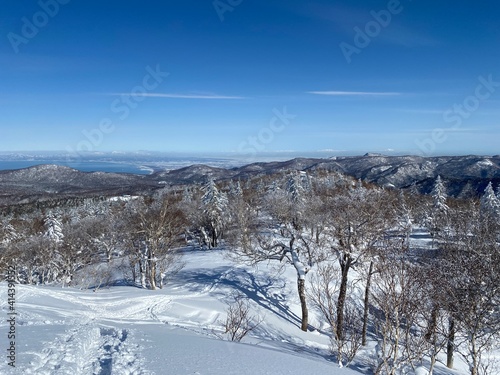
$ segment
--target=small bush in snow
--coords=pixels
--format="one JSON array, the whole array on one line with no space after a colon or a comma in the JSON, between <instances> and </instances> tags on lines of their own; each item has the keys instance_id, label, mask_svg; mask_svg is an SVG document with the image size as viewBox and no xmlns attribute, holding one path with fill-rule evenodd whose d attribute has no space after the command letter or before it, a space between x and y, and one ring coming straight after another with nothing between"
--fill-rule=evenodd
<instances>
[{"instance_id":1,"label":"small bush in snow","mask_svg":"<svg viewBox=\"0 0 500 375\"><path fill-rule=\"evenodd\" d=\"M259 321L255 322L255 318L251 313L249 301L239 295L233 303L229 305L226 311L227 313L227 317L224 326L224 333L228 335L229 340L239 342L250 332L257 327L260 323Z\"/></svg>"}]
</instances>

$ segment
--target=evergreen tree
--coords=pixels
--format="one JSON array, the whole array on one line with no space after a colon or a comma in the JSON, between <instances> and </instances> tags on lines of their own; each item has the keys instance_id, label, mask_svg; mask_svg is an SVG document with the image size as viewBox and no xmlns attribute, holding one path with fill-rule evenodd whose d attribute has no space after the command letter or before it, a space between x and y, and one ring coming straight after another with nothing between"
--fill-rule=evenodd
<instances>
[{"instance_id":1,"label":"evergreen tree","mask_svg":"<svg viewBox=\"0 0 500 375\"><path fill-rule=\"evenodd\" d=\"M286 187L286 191L287 195L291 202L295 203L296 204L300 203L303 199L304 191L305 190L301 182L300 177L300 176L295 174L291 174L288 179L287 182Z\"/></svg>"},{"instance_id":2,"label":"evergreen tree","mask_svg":"<svg viewBox=\"0 0 500 375\"><path fill-rule=\"evenodd\" d=\"M474 198L476 195L473 187L470 181L468 181L461 190L459 194L458 193L458 198L463 199L467 199Z\"/></svg>"},{"instance_id":3,"label":"evergreen tree","mask_svg":"<svg viewBox=\"0 0 500 375\"><path fill-rule=\"evenodd\" d=\"M188 186L185 186L183 191L182 198L182 203L188 203L192 201L193 199L193 194L191 188L190 190Z\"/></svg>"},{"instance_id":4,"label":"evergreen tree","mask_svg":"<svg viewBox=\"0 0 500 375\"><path fill-rule=\"evenodd\" d=\"M15 241L20 238L20 237L13 225L7 221L3 223L2 224L0 230L0 243L4 244L5 245Z\"/></svg>"},{"instance_id":5,"label":"evergreen tree","mask_svg":"<svg viewBox=\"0 0 500 375\"><path fill-rule=\"evenodd\" d=\"M282 191L282 190L277 181L275 180L273 180L269 186L268 186L266 190L268 194L275 194Z\"/></svg>"},{"instance_id":6,"label":"evergreen tree","mask_svg":"<svg viewBox=\"0 0 500 375\"><path fill-rule=\"evenodd\" d=\"M446 203L447 197L446 189L442 180L439 174L436 179L432 190L431 195L433 199L433 206L435 211L445 212L449 209Z\"/></svg>"},{"instance_id":7,"label":"evergreen tree","mask_svg":"<svg viewBox=\"0 0 500 375\"><path fill-rule=\"evenodd\" d=\"M205 218L203 231L207 232L210 238L209 243L209 247L216 247L220 238L223 236L223 232L227 222L228 208L228 199L225 193L219 190L213 179L209 179L205 186L203 188L204 194L202 197L202 207L204 218Z\"/></svg>"},{"instance_id":8,"label":"evergreen tree","mask_svg":"<svg viewBox=\"0 0 500 375\"><path fill-rule=\"evenodd\" d=\"M50 211L44 221L45 231L44 236L45 236L56 243L61 243L64 237L62 229L62 225L54 213Z\"/></svg>"},{"instance_id":9,"label":"evergreen tree","mask_svg":"<svg viewBox=\"0 0 500 375\"><path fill-rule=\"evenodd\" d=\"M481 212L485 215L490 215L496 217L500 216L500 201L494 192L493 187L491 182L489 182L481 198L480 204Z\"/></svg>"},{"instance_id":10,"label":"evergreen tree","mask_svg":"<svg viewBox=\"0 0 500 375\"><path fill-rule=\"evenodd\" d=\"M239 198L243 197L243 190L242 190L240 181L238 180L237 182L231 181L229 189L229 195L233 198Z\"/></svg>"}]
</instances>

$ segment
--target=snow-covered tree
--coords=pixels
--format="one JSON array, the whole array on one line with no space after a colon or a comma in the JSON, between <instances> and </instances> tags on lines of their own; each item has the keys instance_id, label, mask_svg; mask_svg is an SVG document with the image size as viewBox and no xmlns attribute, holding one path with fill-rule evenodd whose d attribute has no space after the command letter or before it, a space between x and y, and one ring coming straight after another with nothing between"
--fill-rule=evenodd
<instances>
[{"instance_id":1,"label":"snow-covered tree","mask_svg":"<svg viewBox=\"0 0 500 375\"><path fill-rule=\"evenodd\" d=\"M178 204L178 198L172 195L159 194L155 199L143 199L128 206L127 210L130 218L131 242L133 246L133 251L130 257L131 264L134 270L134 275L139 273L141 286L145 288L149 285L150 289L162 288L164 279L181 268L180 255L175 246L178 242L185 227L185 217Z\"/></svg>"},{"instance_id":2,"label":"snow-covered tree","mask_svg":"<svg viewBox=\"0 0 500 375\"><path fill-rule=\"evenodd\" d=\"M297 213L301 211L306 203L307 196L302 194L303 189L297 176L292 175L284 182L285 189L281 189L278 184L272 184L264 198L261 200L264 220L256 215L253 209L245 211L246 218L245 222L247 230L236 234L234 241L238 246L234 251L236 255L255 263L266 261L278 261L284 266L289 265L294 268L297 276L297 289L302 311L301 329L306 332L308 328L308 311L305 288L307 275L316 262L320 245L308 233L303 230L305 223Z\"/></svg>"},{"instance_id":3,"label":"snow-covered tree","mask_svg":"<svg viewBox=\"0 0 500 375\"><path fill-rule=\"evenodd\" d=\"M433 188L431 192L431 195L433 199L433 207L435 211L444 212L448 211L447 200L447 195L445 186L442 180L440 175L438 175L434 183Z\"/></svg>"},{"instance_id":4,"label":"snow-covered tree","mask_svg":"<svg viewBox=\"0 0 500 375\"><path fill-rule=\"evenodd\" d=\"M181 201L183 204L188 203L193 201L194 194L193 193L192 189L187 186L184 186Z\"/></svg>"},{"instance_id":5,"label":"snow-covered tree","mask_svg":"<svg viewBox=\"0 0 500 375\"><path fill-rule=\"evenodd\" d=\"M210 247L217 247L220 239L223 237L223 233L229 218L228 205L228 199L226 194L218 189L217 185L213 179L209 179L203 188L204 195L202 197L201 201L202 207L201 207L204 219L203 227L201 229L206 236L208 241L207 245Z\"/></svg>"},{"instance_id":6,"label":"snow-covered tree","mask_svg":"<svg viewBox=\"0 0 500 375\"><path fill-rule=\"evenodd\" d=\"M6 245L19 239L20 237L19 233L17 231L11 223L7 220L6 220L1 223L0 230L0 243Z\"/></svg>"},{"instance_id":7,"label":"snow-covered tree","mask_svg":"<svg viewBox=\"0 0 500 375\"><path fill-rule=\"evenodd\" d=\"M500 326L500 247L498 241L498 234L497 223L481 213L479 206L473 201L465 203L461 208L451 211L450 224L450 230L443 242L441 251L442 257L434 271L441 276L437 280L437 287L441 295L441 302L451 318L454 326L452 349L456 348L469 365L471 375L481 374L481 368L484 364L485 356L499 338Z\"/></svg>"},{"instance_id":8,"label":"snow-covered tree","mask_svg":"<svg viewBox=\"0 0 500 375\"><path fill-rule=\"evenodd\" d=\"M279 183L277 179L273 179L270 184L266 187L264 194L271 195L273 194L277 194L281 193L282 190Z\"/></svg>"},{"instance_id":9,"label":"snow-covered tree","mask_svg":"<svg viewBox=\"0 0 500 375\"><path fill-rule=\"evenodd\" d=\"M229 196L235 198L239 198L243 197L243 192L240 181L239 180L237 181L232 181L230 182L229 191Z\"/></svg>"},{"instance_id":10,"label":"snow-covered tree","mask_svg":"<svg viewBox=\"0 0 500 375\"><path fill-rule=\"evenodd\" d=\"M375 322L374 326L377 339L376 353L377 357L377 364L374 374L401 374L410 373L422 359L426 341L424 336L418 326L424 310L426 295L425 288L426 280L422 277L417 265L405 259L404 254L406 250L399 242L391 239L384 245L384 249L380 252L375 269L373 284L371 293L373 304L379 313L375 315Z\"/></svg>"},{"instance_id":11,"label":"snow-covered tree","mask_svg":"<svg viewBox=\"0 0 500 375\"><path fill-rule=\"evenodd\" d=\"M438 175L435 181L431 192L432 204L427 210L425 219L424 220L425 225L427 226L432 236L438 235L442 229L446 228L446 221L447 213L449 208L447 204L447 197L446 188L440 176Z\"/></svg>"},{"instance_id":12,"label":"snow-covered tree","mask_svg":"<svg viewBox=\"0 0 500 375\"><path fill-rule=\"evenodd\" d=\"M494 192L493 187L491 182L489 182L481 198L480 203L481 210L483 214L493 217L500 218L500 201Z\"/></svg>"},{"instance_id":13,"label":"snow-covered tree","mask_svg":"<svg viewBox=\"0 0 500 375\"><path fill-rule=\"evenodd\" d=\"M331 213L328 225L331 239L330 248L330 254L337 260L340 267L340 277L339 290L336 305L336 315L334 331L337 341L341 342L346 339L344 328L350 271L365 260L375 248L377 243L386 236L388 232L394 228L396 216L388 194L382 190L368 189L364 187L359 187L352 189L346 189L328 198L326 202ZM370 284L371 273L369 271L367 283L367 294Z\"/></svg>"},{"instance_id":14,"label":"snow-covered tree","mask_svg":"<svg viewBox=\"0 0 500 375\"><path fill-rule=\"evenodd\" d=\"M293 203L297 205L302 203L304 198L305 191L302 180L300 175L296 174L292 174L288 177L285 190L288 197Z\"/></svg>"},{"instance_id":15,"label":"snow-covered tree","mask_svg":"<svg viewBox=\"0 0 500 375\"><path fill-rule=\"evenodd\" d=\"M475 197L476 195L475 191L470 181L467 181L467 182L461 190L457 197L461 199L470 199Z\"/></svg>"},{"instance_id":16,"label":"snow-covered tree","mask_svg":"<svg viewBox=\"0 0 500 375\"><path fill-rule=\"evenodd\" d=\"M56 243L61 243L64 238L63 230L62 229L62 225L60 221L52 211L49 211L44 221L45 230L44 235L51 240Z\"/></svg>"}]
</instances>

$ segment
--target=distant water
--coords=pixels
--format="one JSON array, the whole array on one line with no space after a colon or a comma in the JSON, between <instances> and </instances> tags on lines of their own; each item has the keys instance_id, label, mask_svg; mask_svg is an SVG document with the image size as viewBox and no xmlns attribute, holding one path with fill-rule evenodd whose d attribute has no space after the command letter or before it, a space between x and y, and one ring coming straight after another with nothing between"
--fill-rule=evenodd
<instances>
[{"instance_id":1,"label":"distant water","mask_svg":"<svg viewBox=\"0 0 500 375\"><path fill-rule=\"evenodd\" d=\"M148 167L131 164L121 163L101 162L91 161L77 162L73 163L69 162L63 162L51 160L47 160L21 161L17 160L15 161L0 161L0 170L11 170L31 167L36 165L45 164L55 164L72 168L85 172L103 172L126 173L147 175L152 173L153 169Z\"/></svg>"},{"instance_id":2,"label":"distant water","mask_svg":"<svg viewBox=\"0 0 500 375\"><path fill-rule=\"evenodd\" d=\"M255 157L249 157L234 153L230 153L218 155L214 154L196 154L192 155L186 154L150 153L89 153L74 159L72 155L56 152L35 152L9 153L0 151L0 170L10 170L26 168L42 164L52 164L70 167L85 172L102 172L125 173L145 175L158 171L163 171L182 168L195 164L201 164L221 168L231 168L258 162L280 161L289 160L295 157L330 157L324 153L318 152L309 155L305 154L281 153L260 154Z\"/></svg>"}]
</instances>

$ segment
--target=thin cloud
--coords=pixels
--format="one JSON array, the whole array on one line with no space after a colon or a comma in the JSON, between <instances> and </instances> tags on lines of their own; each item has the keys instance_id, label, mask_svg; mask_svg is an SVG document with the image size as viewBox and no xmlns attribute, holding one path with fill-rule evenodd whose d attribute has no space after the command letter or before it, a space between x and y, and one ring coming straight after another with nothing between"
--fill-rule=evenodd
<instances>
[{"instance_id":1,"label":"thin cloud","mask_svg":"<svg viewBox=\"0 0 500 375\"><path fill-rule=\"evenodd\" d=\"M401 95L401 93L395 92L372 92L350 91L309 91L308 94L320 95L331 96L394 96Z\"/></svg>"},{"instance_id":2,"label":"thin cloud","mask_svg":"<svg viewBox=\"0 0 500 375\"><path fill-rule=\"evenodd\" d=\"M132 96L140 97L163 98L186 99L208 99L212 100L231 99L229 100L245 99L245 97L239 96L218 95L212 94L188 94L154 93L113 93L108 95L119 96L125 95Z\"/></svg>"},{"instance_id":3,"label":"thin cloud","mask_svg":"<svg viewBox=\"0 0 500 375\"><path fill-rule=\"evenodd\" d=\"M399 25L390 26L387 27L387 32L381 33L380 37L380 41L389 44L398 45L406 47L435 47L441 45L440 41L430 36L425 35L420 32L415 31Z\"/></svg>"},{"instance_id":4,"label":"thin cloud","mask_svg":"<svg viewBox=\"0 0 500 375\"><path fill-rule=\"evenodd\" d=\"M446 110L448 109L441 109L443 110L437 109L418 109L396 108L393 110L400 112L416 114L420 114L439 115L443 115Z\"/></svg>"},{"instance_id":5,"label":"thin cloud","mask_svg":"<svg viewBox=\"0 0 500 375\"><path fill-rule=\"evenodd\" d=\"M301 9L299 14L310 18L314 20L322 20L334 25L338 31L344 35L344 41L352 44L355 33L354 27L365 29L368 22L373 21L373 16L369 8L361 8L352 6L335 4L330 5L318 4L310 5L308 4L306 9ZM405 27L401 23L402 21L398 15L393 15L390 22L373 40L383 43L393 45L409 47L434 47L440 45L440 41L418 29Z\"/></svg>"}]
</instances>

